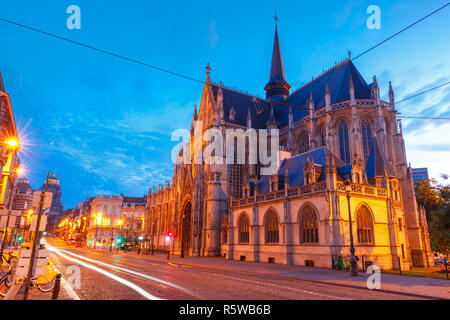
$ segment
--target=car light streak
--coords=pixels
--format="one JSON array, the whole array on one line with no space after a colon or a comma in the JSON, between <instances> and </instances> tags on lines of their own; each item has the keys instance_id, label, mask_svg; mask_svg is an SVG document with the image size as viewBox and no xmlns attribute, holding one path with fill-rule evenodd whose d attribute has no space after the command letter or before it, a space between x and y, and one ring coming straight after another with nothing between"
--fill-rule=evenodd
<instances>
[{"instance_id":1,"label":"car light streak","mask_svg":"<svg viewBox=\"0 0 450 320\"><path fill-rule=\"evenodd\" d=\"M164 300L152 295L140 287L109 272L95 266L90 265L84 262L74 258L66 255L60 252L64 250L57 249L47 244L48 250L52 251L64 258L71 261L78 263L80 265L98 272L136 291L147 299L152 300Z\"/></svg>"},{"instance_id":2,"label":"car light streak","mask_svg":"<svg viewBox=\"0 0 450 320\"><path fill-rule=\"evenodd\" d=\"M160 283L186 293L199 299L203 299L202 298L196 295L196 294L189 290L167 281L156 278L143 273L138 272L128 269L116 266L96 260L91 259L84 256L73 253L72 252L61 249L57 249L58 251L66 253L83 260L101 265L114 269L123 271L132 274L148 279L152 281Z\"/></svg>"}]
</instances>

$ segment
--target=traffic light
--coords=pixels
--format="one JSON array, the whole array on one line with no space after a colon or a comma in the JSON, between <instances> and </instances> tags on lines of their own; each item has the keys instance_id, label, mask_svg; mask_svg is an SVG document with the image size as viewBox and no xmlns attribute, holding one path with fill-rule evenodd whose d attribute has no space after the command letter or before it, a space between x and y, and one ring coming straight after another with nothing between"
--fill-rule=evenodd
<instances>
[{"instance_id":1,"label":"traffic light","mask_svg":"<svg viewBox=\"0 0 450 320\"><path fill-rule=\"evenodd\" d=\"M17 238L17 242L21 243L23 241L23 237L19 235Z\"/></svg>"},{"instance_id":2,"label":"traffic light","mask_svg":"<svg viewBox=\"0 0 450 320\"><path fill-rule=\"evenodd\" d=\"M115 242L118 244L116 245L120 245L123 241L124 240L120 237L115 240Z\"/></svg>"}]
</instances>

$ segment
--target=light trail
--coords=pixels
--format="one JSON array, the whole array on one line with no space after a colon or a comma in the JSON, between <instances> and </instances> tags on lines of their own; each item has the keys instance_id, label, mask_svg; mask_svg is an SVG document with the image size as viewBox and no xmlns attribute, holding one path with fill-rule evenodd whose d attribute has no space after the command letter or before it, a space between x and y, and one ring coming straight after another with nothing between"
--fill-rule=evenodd
<instances>
[{"instance_id":1,"label":"light trail","mask_svg":"<svg viewBox=\"0 0 450 320\"><path fill-rule=\"evenodd\" d=\"M58 249L47 244L48 249L53 252L68 260L78 263L80 265L93 270L102 274L128 287L132 289L140 294L149 300L164 300L152 295L140 287L136 285L109 272L95 266L90 265L84 262L74 258L67 256L60 251L68 251Z\"/></svg>"},{"instance_id":2,"label":"light trail","mask_svg":"<svg viewBox=\"0 0 450 320\"><path fill-rule=\"evenodd\" d=\"M84 256L73 253L72 252L61 249L56 249L59 251L64 252L80 259L82 259L92 263L95 263L103 266L122 271L145 278L152 281L160 283L188 294L199 299L203 299L191 291L187 289L167 281L156 278L143 273L137 272L136 271L120 267L103 262L96 260L91 259Z\"/></svg>"}]
</instances>

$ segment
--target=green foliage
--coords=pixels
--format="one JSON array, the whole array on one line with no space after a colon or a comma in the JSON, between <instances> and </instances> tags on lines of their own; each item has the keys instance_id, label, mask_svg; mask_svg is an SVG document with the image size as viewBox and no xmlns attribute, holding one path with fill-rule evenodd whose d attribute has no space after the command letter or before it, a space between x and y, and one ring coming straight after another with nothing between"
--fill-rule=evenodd
<instances>
[{"instance_id":1,"label":"green foliage","mask_svg":"<svg viewBox=\"0 0 450 320\"><path fill-rule=\"evenodd\" d=\"M416 182L415 185L415 190L417 202L421 205L423 205L427 213L427 221L430 235L431 249L444 255L448 255L450 251L450 185L439 184L435 179Z\"/></svg>"}]
</instances>

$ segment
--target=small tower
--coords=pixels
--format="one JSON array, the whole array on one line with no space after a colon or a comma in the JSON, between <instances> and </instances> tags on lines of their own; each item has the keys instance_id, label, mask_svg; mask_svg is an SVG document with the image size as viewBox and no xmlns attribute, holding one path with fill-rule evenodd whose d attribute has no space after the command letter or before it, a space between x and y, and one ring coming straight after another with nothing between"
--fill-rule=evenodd
<instances>
[{"instance_id":1,"label":"small tower","mask_svg":"<svg viewBox=\"0 0 450 320\"><path fill-rule=\"evenodd\" d=\"M221 174L216 165L212 165L208 175L207 198L207 208L206 231L206 247L205 256L216 256L220 255L220 251L221 241L220 242L221 226L222 212L225 212L227 203L225 194L222 192L221 179Z\"/></svg>"},{"instance_id":2,"label":"small tower","mask_svg":"<svg viewBox=\"0 0 450 320\"><path fill-rule=\"evenodd\" d=\"M289 91L291 86L286 82L280 47L279 42L277 28L277 23L275 26L275 34L271 66L269 81L264 88L266 92L266 98L273 101L282 101L289 95Z\"/></svg>"}]
</instances>

